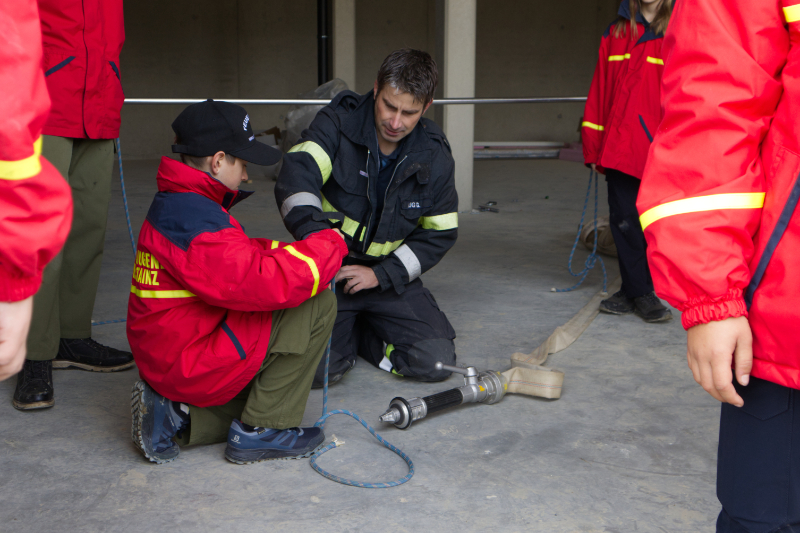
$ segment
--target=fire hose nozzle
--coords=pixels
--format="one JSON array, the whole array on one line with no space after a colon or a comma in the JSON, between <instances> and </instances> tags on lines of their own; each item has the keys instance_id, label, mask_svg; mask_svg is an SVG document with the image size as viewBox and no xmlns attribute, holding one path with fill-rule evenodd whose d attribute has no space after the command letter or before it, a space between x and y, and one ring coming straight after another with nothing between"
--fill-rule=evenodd
<instances>
[{"instance_id":1,"label":"fire hose nozzle","mask_svg":"<svg viewBox=\"0 0 800 533\"><path fill-rule=\"evenodd\" d=\"M416 397L407 400L398 396L392 400L388 409L380 418L381 422L390 423L401 429L409 428L413 421L424 418L430 413L465 403L479 402L491 404L499 401L506 394L508 382L505 376L495 371L487 371L478 373L476 368L471 366L466 368L451 366L437 362L435 366L437 370L446 370L464 375L465 386L452 389L422 398Z\"/></svg>"}]
</instances>

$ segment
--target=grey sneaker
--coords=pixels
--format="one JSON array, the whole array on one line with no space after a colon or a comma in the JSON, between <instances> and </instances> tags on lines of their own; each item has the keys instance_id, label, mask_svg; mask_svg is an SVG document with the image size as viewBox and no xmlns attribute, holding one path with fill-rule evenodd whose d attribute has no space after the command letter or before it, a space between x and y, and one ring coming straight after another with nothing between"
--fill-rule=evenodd
<instances>
[{"instance_id":1,"label":"grey sneaker","mask_svg":"<svg viewBox=\"0 0 800 533\"><path fill-rule=\"evenodd\" d=\"M625 315L634 313L635 307L634 300L627 297L621 289L620 291L618 291L609 298L601 301L599 307L599 311L610 314L619 315Z\"/></svg>"},{"instance_id":2,"label":"grey sneaker","mask_svg":"<svg viewBox=\"0 0 800 533\"><path fill-rule=\"evenodd\" d=\"M665 307L658 297L653 292L634 299L635 307L635 313L639 316L646 322L650 323L665 322L672 319L671 311Z\"/></svg>"}]
</instances>

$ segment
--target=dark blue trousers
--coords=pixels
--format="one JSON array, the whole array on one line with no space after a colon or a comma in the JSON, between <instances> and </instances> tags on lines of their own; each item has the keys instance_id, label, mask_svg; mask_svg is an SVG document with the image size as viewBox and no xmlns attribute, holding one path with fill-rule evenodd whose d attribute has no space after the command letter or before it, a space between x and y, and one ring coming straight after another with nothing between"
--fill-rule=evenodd
<instances>
[{"instance_id":1,"label":"dark blue trousers","mask_svg":"<svg viewBox=\"0 0 800 533\"><path fill-rule=\"evenodd\" d=\"M628 298L635 298L651 293L654 289L646 255L646 243L639 219L636 203L640 185L640 179L612 169L606 169L606 175L610 220L610 227L617 251L622 282L622 291Z\"/></svg>"},{"instance_id":2,"label":"dark blue trousers","mask_svg":"<svg viewBox=\"0 0 800 533\"><path fill-rule=\"evenodd\" d=\"M717 533L779 533L800 532L800 391L752 377L747 388L734 383L745 404L741 409L726 403L722 404L718 455L717 494L723 508L717 520Z\"/></svg>"}]
</instances>

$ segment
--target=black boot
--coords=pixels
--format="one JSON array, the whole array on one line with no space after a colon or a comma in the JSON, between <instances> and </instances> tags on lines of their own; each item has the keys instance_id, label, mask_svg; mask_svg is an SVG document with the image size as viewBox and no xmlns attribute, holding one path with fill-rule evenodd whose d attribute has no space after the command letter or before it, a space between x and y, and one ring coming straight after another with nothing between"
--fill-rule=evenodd
<instances>
[{"instance_id":1,"label":"black boot","mask_svg":"<svg viewBox=\"0 0 800 533\"><path fill-rule=\"evenodd\" d=\"M28 410L48 408L54 406L54 397L51 361L38 361L26 360L21 371L17 376L17 382L13 398L13 406L19 410Z\"/></svg>"},{"instance_id":2,"label":"black boot","mask_svg":"<svg viewBox=\"0 0 800 533\"><path fill-rule=\"evenodd\" d=\"M72 367L90 371L105 372L113 372L128 369L134 366L133 357L131 353L105 346L90 338L78 339L65 339L61 338L57 355L53 362L53 368L60 369Z\"/></svg>"},{"instance_id":3,"label":"black boot","mask_svg":"<svg viewBox=\"0 0 800 533\"><path fill-rule=\"evenodd\" d=\"M620 290L607 299L601 301L599 307L599 311L610 314L619 315L625 315L633 313L635 309L634 300L626 296L624 292Z\"/></svg>"}]
</instances>

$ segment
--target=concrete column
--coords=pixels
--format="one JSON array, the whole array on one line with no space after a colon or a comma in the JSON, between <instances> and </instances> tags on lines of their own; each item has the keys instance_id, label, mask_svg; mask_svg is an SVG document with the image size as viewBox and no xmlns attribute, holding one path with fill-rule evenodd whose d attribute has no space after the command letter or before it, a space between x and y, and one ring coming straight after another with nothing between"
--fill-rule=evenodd
<instances>
[{"instance_id":1,"label":"concrete column","mask_svg":"<svg viewBox=\"0 0 800 533\"><path fill-rule=\"evenodd\" d=\"M350 90L356 91L356 17L355 0L334 0L333 5L333 76L346 82Z\"/></svg>"},{"instance_id":2,"label":"concrete column","mask_svg":"<svg viewBox=\"0 0 800 533\"><path fill-rule=\"evenodd\" d=\"M444 62L442 76L445 98L474 97L475 93L476 14L477 0L444 0L445 5L444 22ZM449 105L444 107L443 117L444 127L455 161L455 176L456 186L459 197L459 212L468 212L473 208L474 105Z\"/></svg>"}]
</instances>

